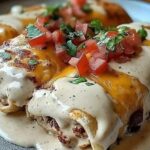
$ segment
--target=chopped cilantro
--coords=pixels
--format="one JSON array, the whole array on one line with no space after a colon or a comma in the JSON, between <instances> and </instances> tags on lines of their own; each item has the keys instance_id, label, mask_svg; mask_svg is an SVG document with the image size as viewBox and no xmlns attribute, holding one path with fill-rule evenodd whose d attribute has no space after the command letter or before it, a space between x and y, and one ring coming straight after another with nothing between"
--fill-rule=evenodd
<instances>
[{"instance_id":1,"label":"chopped cilantro","mask_svg":"<svg viewBox=\"0 0 150 150\"><path fill-rule=\"evenodd\" d=\"M106 43L106 45L107 49L113 51L115 50L116 43L115 38L111 39Z\"/></svg>"},{"instance_id":2,"label":"chopped cilantro","mask_svg":"<svg viewBox=\"0 0 150 150\"><path fill-rule=\"evenodd\" d=\"M30 59L28 62L28 63L30 66L34 66L38 64L38 61L35 59Z\"/></svg>"},{"instance_id":3,"label":"chopped cilantro","mask_svg":"<svg viewBox=\"0 0 150 150\"><path fill-rule=\"evenodd\" d=\"M115 51L116 45L120 43L124 37L123 35L119 34L119 35L111 39L110 38L106 44L107 49L110 51Z\"/></svg>"},{"instance_id":4,"label":"chopped cilantro","mask_svg":"<svg viewBox=\"0 0 150 150\"><path fill-rule=\"evenodd\" d=\"M68 54L73 57L76 56L77 50L77 46L72 43L72 40L68 40L70 41L67 41L66 45L67 51Z\"/></svg>"},{"instance_id":5,"label":"chopped cilantro","mask_svg":"<svg viewBox=\"0 0 150 150\"><path fill-rule=\"evenodd\" d=\"M51 5L47 6L47 8L45 12L44 13L45 16L47 16L51 15L54 20L57 20L59 17L59 10L61 6L59 5Z\"/></svg>"},{"instance_id":6,"label":"chopped cilantro","mask_svg":"<svg viewBox=\"0 0 150 150\"><path fill-rule=\"evenodd\" d=\"M88 86L90 86L94 85L94 83L86 82L85 84Z\"/></svg>"},{"instance_id":7,"label":"chopped cilantro","mask_svg":"<svg viewBox=\"0 0 150 150\"><path fill-rule=\"evenodd\" d=\"M126 32L129 28L127 26L123 26L118 28L118 32L123 35L125 35Z\"/></svg>"},{"instance_id":8,"label":"chopped cilantro","mask_svg":"<svg viewBox=\"0 0 150 150\"><path fill-rule=\"evenodd\" d=\"M37 37L43 33L36 27L32 24L31 24L27 26L27 36L28 38L32 38Z\"/></svg>"},{"instance_id":9,"label":"chopped cilantro","mask_svg":"<svg viewBox=\"0 0 150 150\"><path fill-rule=\"evenodd\" d=\"M78 77L77 79L70 81L70 83L77 84L84 82L87 82L87 79L82 77Z\"/></svg>"},{"instance_id":10,"label":"chopped cilantro","mask_svg":"<svg viewBox=\"0 0 150 150\"><path fill-rule=\"evenodd\" d=\"M81 31L77 31L75 32L70 32L67 36L67 38L72 40L79 37L83 36L83 32Z\"/></svg>"},{"instance_id":11,"label":"chopped cilantro","mask_svg":"<svg viewBox=\"0 0 150 150\"><path fill-rule=\"evenodd\" d=\"M5 52L0 52L0 57L4 59L2 60L10 60L11 59L11 55L9 53Z\"/></svg>"},{"instance_id":12,"label":"chopped cilantro","mask_svg":"<svg viewBox=\"0 0 150 150\"><path fill-rule=\"evenodd\" d=\"M85 4L82 8L82 9L85 13L89 13L93 11L92 10L90 6L90 4Z\"/></svg>"},{"instance_id":13,"label":"chopped cilantro","mask_svg":"<svg viewBox=\"0 0 150 150\"><path fill-rule=\"evenodd\" d=\"M96 20L91 21L89 25L90 28L93 29L95 34L101 33L99 32L103 29L102 24L99 20L96 19Z\"/></svg>"},{"instance_id":14,"label":"chopped cilantro","mask_svg":"<svg viewBox=\"0 0 150 150\"><path fill-rule=\"evenodd\" d=\"M145 30L143 26L142 29L138 30L138 33L142 39L143 40L145 40L148 34L146 30Z\"/></svg>"},{"instance_id":15,"label":"chopped cilantro","mask_svg":"<svg viewBox=\"0 0 150 150\"><path fill-rule=\"evenodd\" d=\"M72 27L69 25L64 23L60 25L60 28L64 33L69 34L69 33L74 31Z\"/></svg>"},{"instance_id":16,"label":"chopped cilantro","mask_svg":"<svg viewBox=\"0 0 150 150\"><path fill-rule=\"evenodd\" d=\"M78 50L80 50L86 48L86 47L85 43L83 43L78 46Z\"/></svg>"}]
</instances>

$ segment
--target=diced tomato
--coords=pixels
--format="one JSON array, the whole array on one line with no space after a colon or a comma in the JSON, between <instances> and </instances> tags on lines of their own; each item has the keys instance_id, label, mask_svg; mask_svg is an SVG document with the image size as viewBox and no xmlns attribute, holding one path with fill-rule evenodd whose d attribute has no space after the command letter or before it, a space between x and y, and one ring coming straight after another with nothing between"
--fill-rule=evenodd
<instances>
[{"instance_id":1,"label":"diced tomato","mask_svg":"<svg viewBox=\"0 0 150 150\"><path fill-rule=\"evenodd\" d=\"M88 24L86 23L80 23L79 20L76 24L75 29L75 31L80 31L85 35L86 35L88 27Z\"/></svg>"},{"instance_id":2,"label":"diced tomato","mask_svg":"<svg viewBox=\"0 0 150 150\"><path fill-rule=\"evenodd\" d=\"M79 74L80 76L84 76L88 74L89 72L89 68L90 70L89 65L89 63L87 58L85 54L83 54L80 58L76 66Z\"/></svg>"},{"instance_id":3,"label":"diced tomato","mask_svg":"<svg viewBox=\"0 0 150 150\"><path fill-rule=\"evenodd\" d=\"M73 66L76 66L79 60L79 58L73 57L69 60L69 64Z\"/></svg>"},{"instance_id":4,"label":"diced tomato","mask_svg":"<svg viewBox=\"0 0 150 150\"><path fill-rule=\"evenodd\" d=\"M75 45L79 45L80 44L84 41L85 41L85 36L83 35L82 37L78 38L76 38L72 40Z\"/></svg>"},{"instance_id":5,"label":"diced tomato","mask_svg":"<svg viewBox=\"0 0 150 150\"><path fill-rule=\"evenodd\" d=\"M135 53L140 50L140 49L142 42L140 37L135 30L132 29L128 31L128 35L125 37L121 43L124 49L124 53L127 55L131 55Z\"/></svg>"},{"instance_id":6,"label":"diced tomato","mask_svg":"<svg viewBox=\"0 0 150 150\"><path fill-rule=\"evenodd\" d=\"M112 38L117 36L118 34L118 32L116 31L110 31L107 33L107 37L108 37Z\"/></svg>"},{"instance_id":7,"label":"diced tomato","mask_svg":"<svg viewBox=\"0 0 150 150\"><path fill-rule=\"evenodd\" d=\"M65 8L67 7L60 9L60 14L63 18L72 17L72 8L71 7Z\"/></svg>"},{"instance_id":8,"label":"diced tomato","mask_svg":"<svg viewBox=\"0 0 150 150\"><path fill-rule=\"evenodd\" d=\"M32 39L29 39L28 41L31 47L40 46L44 46L47 40L47 38L45 34L43 34L39 36Z\"/></svg>"},{"instance_id":9,"label":"diced tomato","mask_svg":"<svg viewBox=\"0 0 150 150\"><path fill-rule=\"evenodd\" d=\"M63 23L61 22L63 22L61 18L57 20L53 20L55 21L51 20L51 21L47 26L47 27L49 31L54 32L54 31L59 29L61 24Z\"/></svg>"},{"instance_id":10,"label":"diced tomato","mask_svg":"<svg viewBox=\"0 0 150 150\"><path fill-rule=\"evenodd\" d=\"M37 19L36 24L39 26L43 26L49 21L49 17L39 16Z\"/></svg>"},{"instance_id":11,"label":"diced tomato","mask_svg":"<svg viewBox=\"0 0 150 150\"><path fill-rule=\"evenodd\" d=\"M64 36L62 31L58 30L54 31L52 34L52 38L55 44L64 44L65 41Z\"/></svg>"},{"instance_id":12,"label":"diced tomato","mask_svg":"<svg viewBox=\"0 0 150 150\"><path fill-rule=\"evenodd\" d=\"M117 60L122 54L123 56L124 50L125 49L123 49L121 44L119 44L116 46L116 50L113 52L109 52L108 55L108 59L110 60L112 59Z\"/></svg>"},{"instance_id":13,"label":"diced tomato","mask_svg":"<svg viewBox=\"0 0 150 150\"><path fill-rule=\"evenodd\" d=\"M94 57L97 58L102 58L100 59L108 60L108 54L106 48L106 46L104 45L100 46L99 47L99 52L95 53L94 52ZM96 56L97 54L97 57Z\"/></svg>"},{"instance_id":14,"label":"diced tomato","mask_svg":"<svg viewBox=\"0 0 150 150\"><path fill-rule=\"evenodd\" d=\"M85 42L85 49L86 53L90 53L94 52L99 51L99 50L98 46L95 40L90 40L92 39L88 40Z\"/></svg>"},{"instance_id":15,"label":"diced tomato","mask_svg":"<svg viewBox=\"0 0 150 150\"><path fill-rule=\"evenodd\" d=\"M121 55L123 56L118 57L116 61L119 63L124 63L128 61L130 61L131 58L127 56Z\"/></svg>"},{"instance_id":16,"label":"diced tomato","mask_svg":"<svg viewBox=\"0 0 150 150\"><path fill-rule=\"evenodd\" d=\"M51 41L52 39L52 35L50 31L46 28L43 26L39 26L38 24L34 25L42 32L45 33L46 37L47 37L47 41Z\"/></svg>"},{"instance_id":17,"label":"diced tomato","mask_svg":"<svg viewBox=\"0 0 150 150\"><path fill-rule=\"evenodd\" d=\"M83 18L86 16L86 15L79 6L73 6L72 11L73 9L73 14L78 17Z\"/></svg>"},{"instance_id":18,"label":"diced tomato","mask_svg":"<svg viewBox=\"0 0 150 150\"><path fill-rule=\"evenodd\" d=\"M87 2L87 0L71 0L71 4L75 6L83 7Z\"/></svg>"},{"instance_id":19,"label":"diced tomato","mask_svg":"<svg viewBox=\"0 0 150 150\"><path fill-rule=\"evenodd\" d=\"M63 45L58 44L56 46L55 44L56 53L59 58L65 63L68 63L71 58L72 57L68 55L66 51L62 46Z\"/></svg>"},{"instance_id":20,"label":"diced tomato","mask_svg":"<svg viewBox=\"0 0 150 150\"><path fill-rule=\"evenodd\" d=\"M99 58L96 59L92 57L89 61L91 72L97 75L98 75L106 71L108 67L108 65L107 61Z\"/></svg>"}]
</instances>

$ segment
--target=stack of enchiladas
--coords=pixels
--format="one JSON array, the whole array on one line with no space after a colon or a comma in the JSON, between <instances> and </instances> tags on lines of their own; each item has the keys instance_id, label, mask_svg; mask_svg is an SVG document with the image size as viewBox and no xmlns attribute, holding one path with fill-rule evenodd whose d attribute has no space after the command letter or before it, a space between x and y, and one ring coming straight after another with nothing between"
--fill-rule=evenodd
<instances>
[{"instance_id":1,"label":"stack of enchiladas","mask_svg":"<svg viewBox=\"0 0 150 150\"><path fill-rule=\"evenodd\" d=\"M18 37L10 31L8 31L11 36L0 46L0 111L7 115L19 113L21 111L25 112L27 118L36 123L44 129L47 134L52 134L61 144L63 149L83 149L104 150L110 149L121 139L125 136L135 134L143 127L150 116L150 84L149 80L150 74L149 69L150 59L150 25L142 23L130 23L131 19L122 8L116 4L105 2L89 2L85 0L72 0L62 5L36 7L35 10L42 11L36 18L28 20L30 24L20 31L21 33ZM16 36L13 40L9 38ZM28 13L33 10L26 10ZM0 38L4 37L0 34ZM47 150L51 150L50 146Z\"/></svg>"}]
</instances>

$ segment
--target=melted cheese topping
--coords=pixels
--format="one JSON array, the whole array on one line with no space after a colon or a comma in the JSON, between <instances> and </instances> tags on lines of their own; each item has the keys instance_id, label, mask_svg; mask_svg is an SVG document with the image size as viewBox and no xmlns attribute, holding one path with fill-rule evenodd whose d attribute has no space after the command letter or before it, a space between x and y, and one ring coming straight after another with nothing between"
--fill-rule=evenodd
<instances>
[{"instance_id":1,"label":"melted cheese topping","mask_svg":"<svg viewBox=\"0 0 150 150\"><path fill-rule=\"evenodd\" d=\"M13 63L14 66L26 69L28 73L28 76L35 78L38 85L41 85L45 83L51 79L53 75L61 70L64 66L64 64L59 60L54 52L54 48L53 47L49 47L46 49L42 50L34 48L31 48L24 36L25 35L21 35L11 40L9 45L3 46L2 47L2 51L9 50L15 53L10 61L6 62L10 65L12 65ZM27 68L29 59L33 57L39 62L34 69L28 70ZM19 57L20 53L24 51L22 50L26 50L27 52L31 53L30 56L23 54L23 56L24 58ZM17 59L20 61L21 65L20 64L16 66L15 60Z\"/></svg>"},{"instance_id":2,"label":"melted cheese topping","mask_svg":"<svg viewBox=\"0 0 150 150\"><path fill-rule=\"evenodd\" d=\"M54 118L55 118L59 125L63 128L68 124L69 117L69 113L74 109L78 109L84 111L88 113L95 118L96 118L97 124L97 129L93 129L91 130L96 130L96 135L92 136L90 131L88 129L87 125L90 120L82 119L82 124L85 129L86 130L91 142L95 143L99 142L106 148L116 140L119 130L122 124L121 123L117 116L114 112L112 107L111 102L102 87L90 80L87 81L89 82L95 84L91 86L87 86L85 83L75 84L69 82L75 79L70 77L65 77L57 80L53 83L54 88L56 89L52 91L52 92L48 90L39 90L35 92L34 91L33 97L29 103L28 106L28 112L36 116L50 116ZM108 137L111 136L111 138Z\"/></svg>"}]
</instances>

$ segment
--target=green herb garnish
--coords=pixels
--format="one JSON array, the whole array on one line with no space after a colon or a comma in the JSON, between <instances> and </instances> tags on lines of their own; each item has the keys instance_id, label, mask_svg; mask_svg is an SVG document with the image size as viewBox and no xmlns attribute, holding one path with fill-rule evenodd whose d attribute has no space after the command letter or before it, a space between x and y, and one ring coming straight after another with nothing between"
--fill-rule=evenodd
<instances>
[{"instance_id":1,"label":"green herb garnish","mask_svg":"<svg viewBox=\"0 0 150 150\"><path fill-rule=\"evenodd\" d=\"M38 61L35 59L30 59L28 62L28 63L30 66L34 66L38 64Z\"/></svg>"},{"instance_id":2,"label":"green herb garnish","mask_svg":"<svg viewBox=\"0 0 150 150\"><path fill-rule=\"evenodd\" d=\"M0 52L0 57L4 60L10 60L11 58L11 54L10 54L6 52Z\"/></svg>"},{"instance_id":3,"label":"green herb garnish","mask_svg":"<svg viewBox=\"0 0 150 150\"><path fill-rule=\"evenodd\" d=\"M26 29L27 29L27 36L28 38L32 38L37 37L43 33L36 27L32 24L31 24L29 25L28 25Z\"/></svg>"},{"instance_id":4,"label":"green herb garnish","mask_svg":"<svg viewBox=\"0 0 150 150\"><path fill-rule=\"evenodd\" d=\"M120 34L115 37L111 39L110 38L106 44L107 49L110 51L115 51L116 45L120 43L124 37L124 36Z\"/></svg>"},{"instance_id":5,"label":"green herb garnish","mask_svg":"<svg viewBox=\"0 0 150 150\"><path fill-rule=\"evenodd\" d=\"M50 5L48 6L47 7L47 8L45 12L44 11L44 16L48 16L51 15L54 20L56 20L60 17L59 14L59 10L61 7L61 5Z\"/></svg>"},{"instance_id":6,"label":"green herb garnish","mask_svg":"<svg viewBox=\"0 0 150 150\"><path fill-rule=\"evenodd\" d=\"M146 30L145 30L143 26L142 29L138 30L138 33L142 39L143 40L145 40L148 34Z\"/></svg>"},{"instance_id":7,"label":"green herb garnish","mask_svg":"<svg viewBox=\"0 0 150 150\"><path fill-rule=\"evenodd\" d=\"M67 41L66 45L65 45L67 49L67 53L71 56L73 57L76 56L77 50L77 46L72 43L72 40L68 40L70 41Z\"/></svg>"},{"instance_id":8,"label":"green herb garnish","mask_svg":"<svg viewBox=\"0 0 150 150\"><path fill-rule=\"evenodd\" d=\"M90 6L90 4L85 4L82 8L82 9L85 13L89 13L93 11L92 10Z\"/></svg>"},{"instance_id":9,"label":"green herb garnish","mask_svg":"<svg viewBox=\"0 0 150 150\"><path fill-rule=\"evenodd\" d=\"M70 32L67 36L67 38L72 40L79 37L83 36L83 32L82 31L78 31L76 32Z\"/></svg>"},{"instance_id":10,"label":"green herb garnish","mask_svg":"<svg viewBox=\"0 0 150 150\"><path fill-rule=\"evenodd\" d=\"M101 22L99 21L101 20L96 20L98 19L91 21L91 23L89 25L90 28L93 29L95 34L97 34L101 32L102 29L103 31L103 27Z\"/></svg>"},{"instance_id":11,"label":"green herb garnish","mask_svg":"<svg viewBox=\"0 0 150 150\"><path fill-rule=\"evenodd\" d=\"M88 86L90 86L94 85L94 83L86 82L85 84Z\"/></svg>"},{"instance_id":12,"label":"green herb garnish","mask_svg":"<svg viewBox=\"0 0 150 150\"><path fill-rule=\"evenodd\" d=\"M123 35L125 35L127 31L129 28L127 26L123 26L118 28L118 32Z\"/></svg>"},{"instance_id":13,"label":"green herb garnish","mask_svg":"<svg viewBox=\"0 0 150 150\"><path fill-rule=\"evenodd\" d=\"M87 82L87 79L82 77L80 77L74 80L70 81L70 83L77 84L85 82Z\"/></svg>"},{"instance_id":14,"label":"green herb garnish","mask_svg":"<svg viewBox=\"0 0 150 150\"><path fill-rule=\"evenodd\" d=\"M72 27L69 25L64 23L60 25L60 28L64 33L69 34L69 33L74 31Z\"/></svg>"},{"instance_id":15,"label":"green herb garnish","mask_svg":"<svg viewBox=\"0 0 150 150\"><path fill-rule=\"evenodd\" d=\"M115 38L111 39L106 43L106 45L107 49L111 51L115 51L116 42Z\"/></svg>"}]
</instances>

